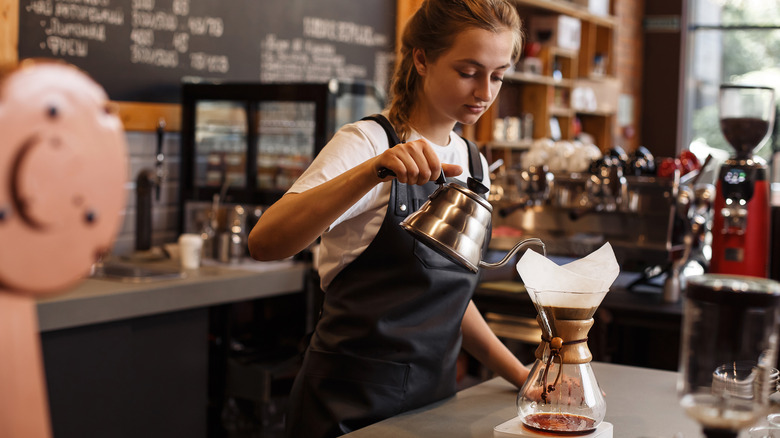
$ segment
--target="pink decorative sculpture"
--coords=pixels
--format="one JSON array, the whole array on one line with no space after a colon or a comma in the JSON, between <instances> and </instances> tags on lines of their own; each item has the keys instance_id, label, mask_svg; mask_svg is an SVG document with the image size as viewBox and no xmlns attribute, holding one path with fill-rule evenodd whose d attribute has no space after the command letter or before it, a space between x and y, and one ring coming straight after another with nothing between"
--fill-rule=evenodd
<instances>
[{"instance_id":1,"label":"pink decorative sculpture","mask_svg":"<svg viewBox=\"0 0 780 438\"><path fill-rule=\"evenodd\" d=\"M49 438L51 433L36 308L36 297L53 294L75 285L86 276L97 255L109 250L120 224L120 214L125 204L124 184L127 179L127 150L121 122L111 107L103 89L80 70L67 64L50 61L26 61L0 81L0 239L0 437Z\"/></svg>"}]
</instances>

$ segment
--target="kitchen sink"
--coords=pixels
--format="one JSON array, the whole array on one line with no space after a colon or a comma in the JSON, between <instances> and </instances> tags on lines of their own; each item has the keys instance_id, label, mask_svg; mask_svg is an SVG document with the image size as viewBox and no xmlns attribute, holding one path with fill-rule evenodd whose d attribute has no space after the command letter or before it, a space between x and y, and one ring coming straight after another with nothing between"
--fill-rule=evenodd
<instances>
[{"instance_id":1,"label":"kitchen sink","mask_svg":"<svg viewBox=\"0 0 780 438\"><path fill-rule=\"evenodd\" d=\"M93 278L102 279L132 283L143 283L166 280L183 278L187 275L180 270L171 268L142 266L129 264L113 263L101 264L96 265L91 277Z\"/></svg>"}]
</instances>

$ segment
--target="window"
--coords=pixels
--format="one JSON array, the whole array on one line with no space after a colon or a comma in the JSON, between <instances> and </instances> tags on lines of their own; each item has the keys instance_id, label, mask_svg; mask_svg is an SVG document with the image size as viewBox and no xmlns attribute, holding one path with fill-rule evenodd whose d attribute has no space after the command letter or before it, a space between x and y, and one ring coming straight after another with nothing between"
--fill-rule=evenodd
<instances>
[{"instance_id":1,"label":"window","mask_svg":"<svg viewBox=\"0 0 780 438\"><path fill-rule=\"evenodd\" d=\"M718 117L718 93L720 83L732 83L775 87L775 97L780 99L780 2L761 0L690 0L688 43L688 58L685 82L684 134L690 145L691 151L701 158L711 153L717 158L726 159L733 151L721 133ZM756 153L768 162L774 151L780 150L778 138L778 121L776 120L773 134Z\"/></svg>"}]
</instances>

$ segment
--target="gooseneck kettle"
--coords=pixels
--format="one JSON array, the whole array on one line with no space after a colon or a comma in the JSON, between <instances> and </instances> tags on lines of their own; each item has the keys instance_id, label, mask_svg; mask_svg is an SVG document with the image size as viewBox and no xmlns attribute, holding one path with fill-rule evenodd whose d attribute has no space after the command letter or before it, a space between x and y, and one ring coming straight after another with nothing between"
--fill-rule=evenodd
<instances>
[{"instance_id":1,"label":"gooseneck kettle","mask_svg":"<svg viewBox=\"0 0 780 438\"><path fill-rule=\"evenodd\" d=\"M488 263L481 260L482 251L492 218L493 207L482 195L488 192L488 188L475 178L469 177L465 187L456 183L447 183L443 171L436 182L439 186L422 206L403 220L400 225L417 239L426 245L448 258L476 273L479 268L493 269L503 266L519 251L533 245L541 246L544 256L547 252L544 244L539 238L530 238L519 242L509 251L501 261L494 263ZM393 174L388 169L381 169L378 175L382 178Z\"/></svg>"}]
</instances>

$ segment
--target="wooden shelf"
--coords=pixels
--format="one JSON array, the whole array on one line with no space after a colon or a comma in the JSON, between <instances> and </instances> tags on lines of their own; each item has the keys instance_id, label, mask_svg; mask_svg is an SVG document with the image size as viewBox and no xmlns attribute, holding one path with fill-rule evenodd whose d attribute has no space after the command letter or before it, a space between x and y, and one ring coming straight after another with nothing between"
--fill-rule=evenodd
<instances>
[{"instance_id":1,"label":"wooden shelf","mask_svg":"<svg viewBox=\"0 0 780 438\"><path fill-rule=\"evenodd\" d=\"M492 141L486 144L487 147L496 148L515 150L526 150L530 148L533 142L532 140L520 140L516 141Z\"/></svg>"},{"instance_id":2,"label":"wooden shelf","mask_svg":"<svg viewBox=\"0 0 780 438\"><path fill-rule=\"evenodd\" d=\"M492 140L494 120L501 118L514 117L532 121L532 139L550 138L552 134L552 119L557 119L562 140L573 140L578 119L583 131L593 136L595 144L605 151L612 147L619 89L619 83L615 77L615 31L618 21L615 16L601 16L590 13L585 6L572 1L558 0L512 0L526 23L536 18L560 14L579 19L581 23L580 45L577 51L548 44L554 39L542 44L535 62L523 64L535 68L534 73L523 71L514 71L505 75L504 86L491 112L479 122L485 127L479 131L485 136L479 138L490 154L503 158L509 166L521 159L524 150L529 148L534 141L509 142ZM593 111L574 109L571 102L579 86L593 89L597 103ZM604 73L593 74L594 70Z\"/></svg>"},{"instance_id":3,"label":"wooden shelf","mask_svg":"<svg viewBox=\"0 0 780 438\"><path fill-rule=\"evenodd\" d=\"M538 74L522 72L513 72L505 75L503 80L511 82L517 82L564 87L573 87L573 82L569 79L562 79L558 80L548 76Z\"/></svg>"},{"instance_id":4,"label":"wooden shelf","mask_svg":"<svg viewBox=\"0 0 780 438\"><path fill-rule=\"evenodd\" d=\"M578 115L587 116L602 117L611 116L615 115L615 112L611 111L592 111L573 109L573 113L577 114Z\"/></svg>"},{"instance_id":5,"label":"wooden shelf","mask_svg":"<svg viewBox=\"0 0 780 438\"><path fill-rule=\"evenodd\" d=\"M616 27L617 23L617 18L613 16L603 16L590 13L585 7L561 0L513 0L516 5L539 9L541 10L563 14L570 16L602 26L612 28Z\"/></svg>"},{"instance_id":6,"label":"wooden shelf","mask_svg":"<svg viewBox=\"0 0 780 438\"><path fill-rule=\"evenodd\" d=\"M570 108L566 107L556 106L550 106L549 111L551 116L562 117L571 117L574 115L575 111Z\"/></svg>"},{"instance_id":7,"label":"wooden shelf","mask_svg":"<svg viewBox=\"0 0 780 438\"><path fill-rule=\"evenodd\" d=\"M589 74L591 75L582 76L577 80L585 80L595 82L606 82L615 81L616 79L614 76L601 74Z\"/></svg>"},{"instance_id":8,"label":"wooden shelf","mask_svg":"<svg viewBox=\"0 0 780 438\"><path fill-rule=\"evenodd\" d=\"M550 55L559 57L563 58L567 58L576 59L578 56L578 52L575 50L568 49L552 46L548 48Z\"/></svg>"}]
</instances>

